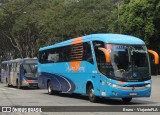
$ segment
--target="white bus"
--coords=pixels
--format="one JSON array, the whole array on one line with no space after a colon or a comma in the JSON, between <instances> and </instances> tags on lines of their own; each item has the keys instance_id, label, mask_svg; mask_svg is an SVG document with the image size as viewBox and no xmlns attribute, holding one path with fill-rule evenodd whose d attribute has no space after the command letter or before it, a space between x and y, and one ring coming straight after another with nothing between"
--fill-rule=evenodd
<instances>
[{"instance_id":1,"label":"white bus","mask_svg":"<svg viewBox=\"0 0 160 115\"><path fill-rule=\"evenodd\" d=\"M38 89L37 67L37 58L26 58L22 59L17 59L13 60L5 61L2 62L2 68L1 72L2 82L7 84L7 86L16 86L17 88L21 88L25 86L29 87L32 86L37 87Z\"/></svg>"}]
</instances>

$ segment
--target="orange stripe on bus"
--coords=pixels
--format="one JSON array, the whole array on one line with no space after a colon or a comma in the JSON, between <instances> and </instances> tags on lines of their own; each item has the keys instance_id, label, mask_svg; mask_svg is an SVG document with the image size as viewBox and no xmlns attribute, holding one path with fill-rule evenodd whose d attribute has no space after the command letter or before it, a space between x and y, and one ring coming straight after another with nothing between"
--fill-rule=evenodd
<instances>
[{"instance_id":1,"label":"orange stripe on bus","mask_svg":"<svg viewBox=\"0 0 160 115\"><path fill-rule=\"evenodd\" d=\"M84 48L79 45L82 44L82 37L80 37L73 39L72 44L72 45L74 49L75 47L75 51L73 50L72 52L74 52L76 51L77 53L77 50L82 51L83 49ZM78 71L80 67L81 61L72 61L71 63L70 61L70 66L73 71L76 72ZM78 58L78 60L82 59L82 56ZM81 53L83 52L79 53L79 54L83 54ZM77 47L76 45L77 43Z\"/></svg>"},{"instance_id":2,"label":"orange stripe on bus","mask_svg":"<svg viewBox=\"0 0 160 115\"><path fill-rule=\"evenodd\" d=\"M78 38L73 39L72 44L73 45L77 44L82 43L82 37L78 37Z\"/></svg>"}]
</instances>

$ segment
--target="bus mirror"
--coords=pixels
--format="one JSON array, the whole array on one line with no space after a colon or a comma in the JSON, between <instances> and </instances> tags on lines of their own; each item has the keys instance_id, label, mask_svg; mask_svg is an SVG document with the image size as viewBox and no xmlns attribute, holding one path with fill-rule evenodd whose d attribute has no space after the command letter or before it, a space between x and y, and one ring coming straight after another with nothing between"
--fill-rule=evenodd
<instances>
[{"instance_id":1,"label":"bus mirror","mask_svg":"<svg viewBox=\"0 0 160 115\"><path fill-rule=\"evenodd\" d=\"M97 48L100 50L105 54L106 62L106 63L110 63L111 62L110 57L110 51L104 48Z\"/></svg>"},{"instance_id":2,"label":"bus mirror","mask_svg":"<svg viewBox=\"0 0 160 115\"><path fill-rule=\"evenodd\" d=\"M154 57L154 62L155 64L159 64L159 57L158 53L152 50L148 50L148 52L152 54Z\"/></svg>"}]
</instances>

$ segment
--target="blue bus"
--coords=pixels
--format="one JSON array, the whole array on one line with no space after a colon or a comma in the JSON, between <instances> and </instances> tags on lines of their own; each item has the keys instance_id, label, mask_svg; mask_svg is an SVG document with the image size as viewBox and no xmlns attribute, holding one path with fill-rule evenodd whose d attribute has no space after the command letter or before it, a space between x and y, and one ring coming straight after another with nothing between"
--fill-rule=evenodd
<instances>
[{"instance_id":1,"label":"blue bus","mask_svg":"<svg viewBox=\"0 0 160 115\"><path fill-rule=\"evenodd\" d=\"M38 70L38 85L40 88L44 88L48 89L48 94L53 94L58 91L58 92L73 93L86 94L91 102L96 102L98 97L111 98L121 98L125 102L131 102L132 98L141 97L150 97L151 93L151 80L150 67L147 47L144 42L140 39L132 36L117 34L93 34L91 35L83 36L45 47L39 49Z\"/></svg>"},{"instance_id":2,"label":"blue bus","mask_svg":"<svg viewBox=\"0 0 160 115\"><path fill-rule=\"evenodd\" d=\"M38 89L37 67L37 58L28 58L20 59L20 58L18 59L6 61L3 61L1 65L2 66L1 73L2 82L7 84L8 88L10 86L15 86L20 89L20 88L27 87L25 86L30 87L37 87Z\"/></svg>"}]
</instances>

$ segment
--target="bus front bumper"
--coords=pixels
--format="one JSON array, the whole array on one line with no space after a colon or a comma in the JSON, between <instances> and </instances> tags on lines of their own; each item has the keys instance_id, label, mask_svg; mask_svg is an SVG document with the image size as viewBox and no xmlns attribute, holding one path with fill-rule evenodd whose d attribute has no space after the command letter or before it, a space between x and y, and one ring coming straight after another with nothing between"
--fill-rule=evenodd
<instances>
[{"instance_id":1,"label":"bus front bumper","mask_svg":"<svg viewBox=\"0 0 160 115\"><path fill-rule=\"evenodd\" d=\"M33 80L31 81L32 80L28 81L24 80L22 82L22 86L26 86L37 87L38 85L38 84L37 80Z\"/></svg>"},{"instance_id":2,"label":"bus front bumper","mask_svg":"<svg viewBox=\"0 0 160 115\"><path fill-rule=\"evenodd\" d=\"M101 96L104 97L119 98L132 97L130 98L143 97L150 97L151 95L151 87L133 87L121 88L117 87L107 86L107 88L106 88L101 92ZM108 90L105 90L106 89Z\"/></svg>"}]
</instances>

